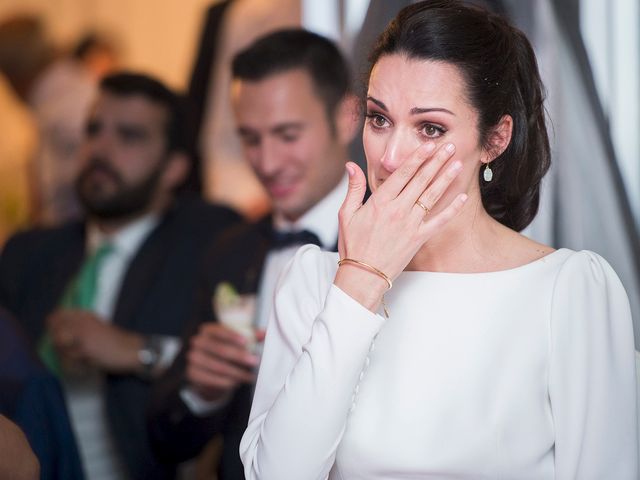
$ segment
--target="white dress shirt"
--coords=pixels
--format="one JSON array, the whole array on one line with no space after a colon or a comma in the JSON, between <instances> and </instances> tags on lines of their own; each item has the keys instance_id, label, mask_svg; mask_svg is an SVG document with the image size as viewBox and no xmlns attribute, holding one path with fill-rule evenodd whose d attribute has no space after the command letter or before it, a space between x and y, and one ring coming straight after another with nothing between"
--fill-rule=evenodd
<instances>
[{"instance_id":1,"label":"white dress shirt","mask_svg":"<svg viewBox=\"0 0 640 480\"><path fill-rule=\"evenodd\" d=\"M317 235L324 249L331 250L337 245L338 231L338 212L346 195L348 187L348 177L345 175L334 189L300 218L295 222L289 222L279 213L275 212L273 217L274 229L281 232L307 230ZM295 254L300 245L296 245L277 250L272 250L267 253L258 288L256 314L254 325L259 329L265 329L271 312L276 284L280 274L285 266ZM207 415L226 402L210 402L204 399L192 388L184 387L180 393L182 399L193 413L197 415Z\"/></svg>"},{"instance_id":2,"label":"white dress shirt","mask_svg":"<svg viewBox=\"0 0 640 480\"><path fill-rule=\"evenodd\" d=\"M274 230L284 232L307 230L317 235L324 250L331 250L337 245L338 231L338 220L337 215L346 195L348 187L348 177L345 175L337 186L326 196L295 222L289 222L278 212L274 212ZM269 251L266 257L258 289L258 302L255 326L260 329L266 329L267 324L273 304L274 294L277 281L283 269L301 245L294 245L283 249Z\"/></svg>"},{"instance_id":3,"label":"white dress shirt","mask_svg":"<svg viewBox=\"0 0 640 480\"><path fill-rule=\"evenodd\" d=\"M333 284L338 256L307 245L299 250L279 285L267 336L249 422L240 447L247 480L350 480L427 479L636 480L638 476L638 434L636 428L636 380L632 324L628 300L619 279L606 261L593 252L561 249L531 263L508 270L485 273L402 272L385 298L391 315L388 321L366 309Z\"/></svg>"},{"instance_id":4,"label":"white dress shirt","mask_svg":"<svg viewBox=\"0 0 640 480\"><path fill-rule=\"evenodd\" d=\"M108 426L104 393L104 377L99 371L90 371L78 376L68 375L63 380L69 413L76 439L86 478L92 480L119 480L126 479L127 475L117 455L111 434ZM109 243L115 248L104 257L100 266L97 281L97 287L93 310L101 320L111 323L122 282L131 261L160 219L155 215L148 215L131 223L111 236L106 236L94 225L88 225L86 255L89 256L105 243Z\"/></svg>"}]
</instances>

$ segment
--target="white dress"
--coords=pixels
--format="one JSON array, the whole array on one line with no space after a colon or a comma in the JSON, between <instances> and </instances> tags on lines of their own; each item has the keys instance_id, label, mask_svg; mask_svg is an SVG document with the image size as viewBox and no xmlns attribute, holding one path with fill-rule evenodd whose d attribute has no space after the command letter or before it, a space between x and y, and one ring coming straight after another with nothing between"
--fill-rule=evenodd
<instances>
[{"instance_id":1,"label":"white dress","mask_svg":"<svg viewBox=\"0 0 640 480\"><path fill-rule=\"evenodd\" d=\"M638 447L635 367L632 325L627 296L618 278L606 261L592 252L561 249L527 265L499 272L469 274L403 272L385 297L390 311L389 321L369 311L332 284L339 256L308 245L300 249L284 274L277 291L248 427L239 446L247 480L384 479L591 479L634 480L638 478Z\"/></svg>"}]
</instances>

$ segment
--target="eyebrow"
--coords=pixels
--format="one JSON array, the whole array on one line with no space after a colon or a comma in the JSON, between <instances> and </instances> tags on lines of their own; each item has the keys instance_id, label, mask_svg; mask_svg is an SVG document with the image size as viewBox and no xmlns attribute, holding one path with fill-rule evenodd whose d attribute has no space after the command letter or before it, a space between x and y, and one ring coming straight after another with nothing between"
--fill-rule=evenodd
<instances>
[{"instance_id":1,"label":"eyebrow","mask_svg":"<svg viewBox=\"0 0 640 480\"><path fill-rule=\"evenodd\" d=\"M134 136L138 138L146 139L150 136L150 132L145 126L137 124L127 123L121 123L116 125L116 131L121 135Z\"/></svg>"},{"instance_id":2,"label":"eyebrow","mask_svg":"<svg viewBox=\"0 0 640 480\"><path fill-rule=\"evenodd\" d=\"M279 135L291 130L302 130L305 126L305 124L301 122L291 122L287 123L279 124L270 129L268 133ZM260 134L251 128L241 126L237 128L238 135L242 136L258 135Z\"/></svg>"},{"instance_id":3,"label":"eyebrow","mask_svg":"<svg viewBox=\"0 0 640 480\"><path fill-rule=\"evenodd\" d=\"M277 134L282 134L290 130L300 130L304 127L304 123L300 122L288 122L290 123L285 123L278 125L271 129L271 132Z\"/></svg>"},{"instance_id":4,"label":"eyebrow","mask_svg":"<svg viewBox=\"0 0 640 480\"><path fill-rule=\"evenodd\" d=\"M255 135L255 131L252 130L241 126L237 128L237 133L241 136Z\"/></svg>"},{"instance_id":5,"label":"eyebrow","mask_svg":"<svg viewBox=\"0 0 640 480\"><path fill-rule=\"evenodd\" d=\"M410 115L414 115L432 112L440 112L447 113L451 115L455 116L455 114L449 110L444 108L425 108L413 107L410 111ZM388 109L384 103L370 96L367 96L367 100L372 102L378 106L387 113Z\"/></svg>"}]
</instances>

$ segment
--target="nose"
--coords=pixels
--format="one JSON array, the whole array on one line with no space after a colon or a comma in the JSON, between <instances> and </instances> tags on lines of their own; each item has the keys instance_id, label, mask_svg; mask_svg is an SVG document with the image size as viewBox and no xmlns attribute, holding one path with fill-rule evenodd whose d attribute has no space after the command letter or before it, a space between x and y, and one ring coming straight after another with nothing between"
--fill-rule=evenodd
<instances>
[{"instance_id":1,"label":"nose","mask_svg":"<svg viewBox=\"0 0 640 480\"><path fill-rule=\"evenodd\" d=\"M112 147L112 141L109 134L105 130L103 127L101 129L86 136L83 142L81 150L90 156L97 155L108 156Z\"/></svg>"},{"instance_id":2,"label":"nose","mask_svg":"<svg viewBox=\"0 0 640 480\"><path fill-rule=\"evenodd\" d=\"M380 163L387 172L392 173L405 162L420 145L414 136L408 134L401 129L396 129L388 138L383 156Z\"/></svg>"},{"instance_id":3,"label":"nose","mask_svg":"<svg viewBox=\"0 0 640 480\"><path fill-rule=\"evenodd\" d=\"M256 157L256 165L263 176L271 176L279 170L282 162L282 156L274 142L267 139L264 139L256 149L255 155Z\"/></svg>"}]
</instances>

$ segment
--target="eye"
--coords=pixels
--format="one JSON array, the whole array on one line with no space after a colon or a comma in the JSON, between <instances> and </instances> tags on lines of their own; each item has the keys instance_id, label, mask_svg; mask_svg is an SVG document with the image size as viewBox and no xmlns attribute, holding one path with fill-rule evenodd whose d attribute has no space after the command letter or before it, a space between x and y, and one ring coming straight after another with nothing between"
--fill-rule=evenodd
<instances>
[{"instance_id":1,"label":"eye","mask_svg":"<svg viewBox=\"0 0 640 480\"><path fill-rule=\"evenodd\" d=\"M291 144L300 141L304 134L306 130L306 125L302 123L294 123L290 125L281 126L275 129L274 133L277 139L282 142L287 144Z\"/></svg>"},{"instance_id":2,"label":"eye","mask_svg":"<svg viewBox=\"0 0 640 480\"><path fill-rule=\"evenodd\" d=\"M98 135L102 128L101 124L97 121L93 120L86 125L85 132L87 136L87 137L92 138Z\"/></svg>"},{"instance_id":3,"label":"eye","mask_svg":"<svg viewBox=\"0 0 640 480\"><path fill-rule=\"evenodd\" d=\"M424 123L420 128L421 134L429 138L438 138L446 133L446 129L438 125L429 123Z\"/></svg>"},{"instance_id":4,"label":"eye","mask_svg":"<svg viewBox=\"0 0 640 480\"><path fill-rule=\"evenodd\" d=\"M292 143L296 142L299 138L299 135L295 134L283 134L281 137L282 141L286 143Z\"/></svg>"},{"instance_id":5,"label":"eye","mask_svg":"<svg viewBox=\"0 0 640 480\"><path fill-rule=\"evenodd\" d=\"M255 147L259 145L260 143L260 139L258 136L250 135L242 135L240 136L241 142L245 148Z\"/></svg>"},{"instance_id":6,"label":"eye","mask_svg":"<svg viewBox=\"0 0 640 480\"><path fill-rule=\"evenodd\" d=\"M385 117L377 113L367 113L366 115L367 121L372 128L377 129L382 129L388 126L389 122Z\"/></svg>"},{"instance_id":7,"label":"eye","mask_svg":"<svg viewBox=\"0 0 640 480\"><path fill-rule=\"evenodd\" d=\"M243 148L247 148L256 147L260 144L260 140L261 142L260 136L252 132L248 132L243 130L239 130L238 133L240 137L240 141L242 144Z\"/></svg>"},{"instance_id":8,"label":"eye","mask_svg":"<svg viewBox=\"0 0 640 480\"><path fill-rule=\"evenodd\" d=\"M122 142L128 145L132 145L139 144L147 140L150 135L148 131L141 127L137 125L121 125L117 127L116 131L119 138Z\"/></svg>"}]
</instances>

